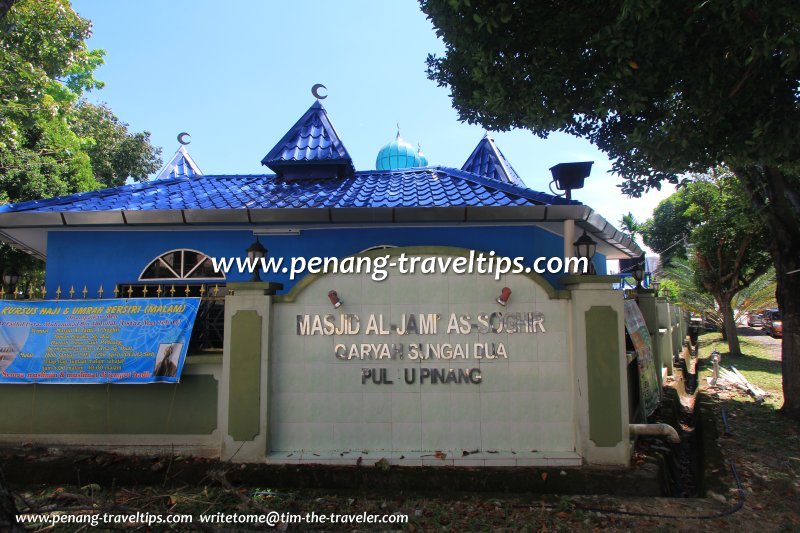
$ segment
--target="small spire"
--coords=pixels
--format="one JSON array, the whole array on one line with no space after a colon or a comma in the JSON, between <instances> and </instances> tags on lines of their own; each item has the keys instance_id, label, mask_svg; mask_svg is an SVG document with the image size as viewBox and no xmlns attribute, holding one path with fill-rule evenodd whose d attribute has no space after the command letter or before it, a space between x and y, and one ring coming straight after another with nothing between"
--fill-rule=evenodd
<instances>
[{"instance_id":1,"label":"small spire","mask_svg":"<svg viewBox=\"0 0 800 533\"><path fill-rule=\"evenodd\" d=\"M421 147L421 143L418 143L418 148L417 155L419 159L419 162L421 166L428 166L429 162L428 162L427 158L423 152Z\"/></svg>"},{"instance_id":2,"label":"small spire","mask_svg":"<svg viewBox=\"0 0 800 533\"><path fill-rule=\"evenodd\" d=\"M324 108L317 99L311 106L267 154L260 162L280 175L294 176L325 173L330 166L336 167L337 174L341 177L355 173L351 158L330 121Z\"/></svg>"},{"instance_id":3,"label":"small spire","mask_svg":"<svg viewBox=\"0 0 800 533\"><path fill-rule=\"evenodd\" d=\"M164 166L155 179L174 178L189 178L197 176L203 176L202 172L188 152L185 145L181 144L167 164Z\"/></svg>"},{"instance_id":4,"label":"small spire","mask_svg":"<svg viewBox=\"0 0 800 533\"><path fill-rule=\"evenodd\" d=\"M475 148L461 169L465 171L480 175L503 182L525 187L525 184L511 166L505 157L500 151L491 136L489 131L485 130L484 137Z\"/></svg>"}]
</instances>

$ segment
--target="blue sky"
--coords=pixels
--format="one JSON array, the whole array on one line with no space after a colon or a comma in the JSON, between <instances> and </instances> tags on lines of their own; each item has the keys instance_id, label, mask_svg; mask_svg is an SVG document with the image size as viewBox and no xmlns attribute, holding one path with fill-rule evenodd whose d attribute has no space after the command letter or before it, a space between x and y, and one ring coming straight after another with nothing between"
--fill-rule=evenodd
<instances>
[{"instance_id":1,"label":"blue sky","mask_svg":"<svg viewBox=\"0 0 800 533\"><path fill-rule=\"evenodd\" d=\"M89 95L91 101L104 101L135 130L151 131L153 143L163 148L165 160L177 149L176 135L183 130L191 134L190 152L205 174L241 174L269 172L259 161L314 101L309 90L314 83L326 84L329 97L322 102L359 170L373 169L379 148L393 139L399 122L403 138L415 145L420 143L431 164L460 167L484 134L482 127L460 123L447 91L425 77L425 60L428 53L442 53L444 47L414 0L385 2L365 1L309 2L172 0L72 0L75 10L94 23L90 46L107 50L106 63L96 74L107 86ZM619 178L607 173L611 166L606 156L584 140L556 133L544 141L523 130L493 134L495 141L529 187L546 192L550 180L549 167L560 162L592 160L596 163L585 188L574 192L574 198L590 205L614 224L630 209L640 220L649 217L654 206L672 190L650 192L644 199L629 199L618 192Z\"/></svg>"}]
</instances>

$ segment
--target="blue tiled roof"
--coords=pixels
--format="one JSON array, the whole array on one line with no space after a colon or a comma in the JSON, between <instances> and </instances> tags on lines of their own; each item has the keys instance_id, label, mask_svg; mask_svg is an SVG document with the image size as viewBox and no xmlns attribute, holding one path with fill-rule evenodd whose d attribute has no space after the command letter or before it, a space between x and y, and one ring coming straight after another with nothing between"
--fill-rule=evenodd
<instances>
[{"instance_id":1,"label":"blue tiled roof","mask_svg":"<svg viewBox=\"0 0 800 533\"><path fill-rule=\"evenodd\" d=\"M0 212L68 212L120 210L281 208L354 208L488 206L524 206L550 204L580 204L559 197L447 167L427 167L389 171L362 171L345 178L313 178L293 180L271 175L198 176L193 178L168 178L43 200L0 206Z\"/></svg>"},{"instance_id":2,"label":"blue tiled roof","mask_svg":"<svg viewBox=\"0 0 800 533\"><path fill-rule=\"evenodd\" d=\"M270 151L262 160L262 164L279 173L287 166L308 163L316 164L323 163L345 166L351 175L354 170L350 156L331 123L323 106L317 100L308 110Z\"/></svg>"},{"instance_id":3,"label":"blue tiled roof","mask_svg":"<svg viewBox=\"0 0 800 533\"><path fill-rule=\"evenodd\" d=\"M164 167L155 179L169 178L192 177L203 175L203 174L184 146L180 146L169 162Z\"/></svg>"},{"instance_id":4,"label":"blue tiled roof","mask_svg":"<svg viewBox=\"0 0 800 533\"><path fill-rule=\"evenodd\" d=\"M491 138L487 132L462 167L462 170L483 176L506 183L510 183L524 187L524 183Z\"/></svg>"}]
</instances>

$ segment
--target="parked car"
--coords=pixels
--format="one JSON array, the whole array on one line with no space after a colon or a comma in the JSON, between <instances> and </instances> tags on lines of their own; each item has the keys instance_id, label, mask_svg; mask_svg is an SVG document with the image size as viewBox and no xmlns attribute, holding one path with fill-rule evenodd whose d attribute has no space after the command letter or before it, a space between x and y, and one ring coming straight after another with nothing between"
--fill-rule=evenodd
<instances>
[{"instance_id":1,"label":"parked car","mask_svg":"<svg viewBox=\"0 0 800 533\"><path fill-rule=\"evenodd\" d=\"M782 337L782 319L780 310L776 309L769 309L764 312L762 316L762 328L765 332L774 337Z\"/></svg>"},{"instance_id":2,"label":"parked car","mask_svg":"<svg viewBox=\"0 0 800 533\"><path fill-rule=\"evenodd\" d=\"M761 327L763 323L762 320L762 312L750 312L747 316L747 325L751 327Z\"/></svg>"}]
</instances>

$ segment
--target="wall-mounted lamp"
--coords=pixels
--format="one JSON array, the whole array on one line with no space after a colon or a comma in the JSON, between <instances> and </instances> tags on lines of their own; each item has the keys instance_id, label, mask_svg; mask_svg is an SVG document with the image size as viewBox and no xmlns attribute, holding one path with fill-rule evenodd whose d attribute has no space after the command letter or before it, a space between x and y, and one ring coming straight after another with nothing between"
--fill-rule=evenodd
<instances>
[{"instance_id":1,"label":"wall-mounted lamp","mask_svg":"<svg viewBox=\"0 0 800 533\"><path fill-rule=\"evenodd\" d=\"M567 201L571 199L571 190L583 188L585 179L590 175L593 162L571 162L569 163L560 163L550 168L553 179L551 183L551 191L552 185L555 182L556 188L565 192Z\"/></svg>"},{"instance_id":2,"label":"wall-mounted lamp","mask_svg":"<svg viewBox=\"0 0 800 533\"><path fill-rule=\"evenodd\" d=\"M575 253L578 258L586 258L588 263L588 270L582 273L592 275L596 274L596 270L593 262L593 258L596 252L597 243L588 236L585 229L583 235L574 242Z\"/></svg>"},{"instance_id":3,"label":"wall-mounted lamp","mask_svg":"<svg viewBox=\"0 0 800 533\"><path fill-rule=\"evenodd\" d=\"M342 301L338 296L337 292L334 290L330 290L328 293L328 297L330 301L334 308L338 308L342 306Z\"/></svg>"},{"instance_id":4,"label":"wall-mounted lamp","mask_svg":"<svg viewBox=\"0 0 800 533\"><path fill-rule=\"evenodd\" d=\"M266 257L268 251L260 242L257 235L256 240L246 251L250 264L254 267L251 282L261 282L260 273L261 260Z\"/></svg>"},{"instance_id":5,"label":"wall-mounted lamp","mask_svg":"<svg viewBox=\"0 0 800 533\"><path fill-rule=\"evenodd\" d=\"M506 306L512 292L509 287L504 287L501 292L500 296L495 301L502 306Z\"/></svg>"}]
</instances>

